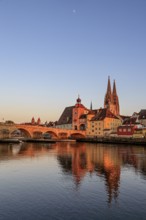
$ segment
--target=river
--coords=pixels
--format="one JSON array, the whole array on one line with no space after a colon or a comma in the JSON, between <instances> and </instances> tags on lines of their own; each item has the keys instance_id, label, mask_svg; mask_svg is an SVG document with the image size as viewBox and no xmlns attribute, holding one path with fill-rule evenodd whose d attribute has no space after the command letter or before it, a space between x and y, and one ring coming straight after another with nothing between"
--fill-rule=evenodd
<instances>
[{"instance_id":1,"label":"river","mask_svg":"<svg viewBox=\"0 0 146 220\"><path fill-rule=\"evenodd\" d=\"M55 144L26 143L16 144L0 144L0 219L3 220L35 220L39 219L56 220L95 220L105 219L112 220L121 220L126 219L130 220L146 219L146 147L142 146L113 145L66 142L59 142Z\"/></svg>"}]
</instances>

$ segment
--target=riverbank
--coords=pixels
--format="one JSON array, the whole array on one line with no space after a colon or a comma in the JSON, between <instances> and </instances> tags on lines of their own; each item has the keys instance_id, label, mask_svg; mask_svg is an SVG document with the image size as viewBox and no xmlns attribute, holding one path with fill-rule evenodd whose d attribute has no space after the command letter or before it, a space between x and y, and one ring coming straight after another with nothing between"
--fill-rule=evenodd
<instances>
[{"instance_id":1,"label":"riverbank","mask_svg":"<svg viewBox=\"0 0 146 220\"><path fill-rule=\"evenodd\" d=\"M96 137L98 138L83 138L77 139L77 142L82 142L95 143L116 144L121 144L136 145L142 145L146 146L146 138L129 138L113 137L104 137L100 138Z\"/></svg>"},{"instance_id":2,"label":"riverbank","mask_svg":"<svg viewBox=\"0 0 146 220\"><path fill-rule=\"evenodd\" d=\"M0 143L19 143L22 142L18 139L0 139Z\"/></svg>"},{"instance_id":3,"label":"riverbank","mask_svg":"<svg viewBox=\"0 0 146 220\"><path fill-rule=\"evenodd\" d=\"M40 143L56 143L56 140L48 139L33 139L29 138L31 139L26 138L28 139L22 138L24 139L19 139L13 138L15 139L0 139L0 143L18 143L25 142Z\"/></svg>"},{"instance_id":4,"label":"riverbank","mask_svg":"<svg viewBox=\"0 0 146 220\"><path fill-rule=\"evenodd\" d=\"M65 142L82 142L95 143L112 144L119 144L136 145L142 145L146 146L146 138L130 138L112 137L104 137L100 138L96 137L98 138L81 138L76 140L64 139L36 139L28 138L18 139L14 138L8 139L0 139L0 143L19 143L24 142L41 143L48 143Z\"/></svg>"}]
</instances>

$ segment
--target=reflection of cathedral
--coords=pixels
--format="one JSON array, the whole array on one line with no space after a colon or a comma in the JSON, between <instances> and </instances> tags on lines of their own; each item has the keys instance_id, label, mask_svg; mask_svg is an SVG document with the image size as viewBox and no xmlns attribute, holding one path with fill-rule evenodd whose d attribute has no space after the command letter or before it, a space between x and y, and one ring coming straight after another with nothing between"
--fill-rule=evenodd
<instances>
[{"instance_id":1,"label":"reflection of cathedral","mask_svg":"<svg viewBox=\"0 0 146 220\"><path fill-rule=\"evenodd\" d=\"M127 147L122 149L120 152L121 148L117 147L111 148L113 147L103 147L102 145L98 144L98 146L92 146L84 144L78 146L72 147L71 147L66 143L63 148L58 146L57 153L58 157L57 157L60 164L64 172L74 176L75 186L79 186L84 177L89 173L96 173L98 177L104 179L108 198L108 203L112 203L112 199L116 200L118 197L119 193L120 181L121 167L122 163L127 164L130 160L135 168L137 163L137 169L139 163L136 155L131 154L128 149ZM146 166L140 165L142 170L145 166L145 172L146 174ZM126 154L130 155L125 157L124 155L128 155ZM143 170L143 174L144 174L144 170ZM127 157L128 161L126 159Z\"/></svg>"},{"instance_id":2,"label":"reflection of cathedral","mask_svg":"<svg viewBox=\"0 0 146 220\"><path fill-rule=\"evenodd\" d=\"M88 172L90 173L97 172L98 176L102 175L105 179L108 197L109 204L114 196L115 200L118 195L118 191L120 179L120 164L118 159L118 155L114 155L112 151L111 153L109 148L106 149L102 147L93 147L89 146L87 148L85 144L79 145L79 147L69 148L66 143L66 147L64 147L61 151L59 147L58 150L58 160L62 167L64 172L68 172L74 176L75 184L78 186L81 182L83 178Z\"/></svg>"},{"instance_id":3,"label":"reflection of cathedral","mask_svg":"<svg viewBox=\"0 0 146 220\"><path fill-rule=\"evenodd\" d=\"M91 179L93 174L98 178L104 180L104 182L108 199L108 203L111 203L113 199L117 199L119 194L120 180L121 170L121 166L129 165L134 167L135 171L139 174L144 178L146 178L146 152L145 147L124 147L108 146L100 144L96 145L91 144L79 143L60 142L54 145L42 144L34 144L30 143L21 145L11 144L6 146L1 144L0 147L0 160L11 160L22 157L23 159L28 158L33 158L46 155L53 152L54 158L57 159L63 172L63 175L70 175L73 179L76 187L78 188L84 179L85 175L92 174ZM139 156L143 154L143 157Z\"/></svg>"},{"instance_id":4,"label":"reflection of cathedral","mask_svg":"<svg viewBox=\"0 0 146 220\"><path fill-rule=\"evenodd\" d=\"M116 199L118 195L118 191L120 182L120 164L115 162L117 161L116 160L112 160L114 159L110 157L108 153L110 152L105 152L104 157L104 162L103 160L104 168L104 172L106 183L107 190L108 196L108 202L111 203L113 196Z\"/></svg>"}]
</instances>

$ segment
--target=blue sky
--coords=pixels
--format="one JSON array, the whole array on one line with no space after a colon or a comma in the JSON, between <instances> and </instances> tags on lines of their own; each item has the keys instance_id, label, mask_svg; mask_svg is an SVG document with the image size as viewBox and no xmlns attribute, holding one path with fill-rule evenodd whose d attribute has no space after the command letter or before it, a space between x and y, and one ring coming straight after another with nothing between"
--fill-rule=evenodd
<instances>
[{"instance_id":1,"label":"blue sky","mask_svg":"<svg viewBox=\"0 0 146 220\"><path fill-rule=\"evenodd\" d=\"M106 91L108 75L110 75L111 81L116 80L121 110L121 114L129 115L146 107L146 100L145 96L146 92L146 0L0 0L0 80L1 84L0 89L0 121L10 119L16 122L30 121L33 116L37 119L39 116L43 121L57 120L66 106L74 105L79 93L83 103L86 107L90 107L91 99L93 104L93 108L103 107L104 97Z\"/></svg>"}]
</instances>

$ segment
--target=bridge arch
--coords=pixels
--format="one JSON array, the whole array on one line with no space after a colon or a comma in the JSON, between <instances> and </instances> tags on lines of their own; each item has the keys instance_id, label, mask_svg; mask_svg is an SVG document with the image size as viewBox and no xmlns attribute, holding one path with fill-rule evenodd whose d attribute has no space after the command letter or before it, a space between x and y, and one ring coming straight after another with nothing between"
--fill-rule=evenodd
<instances>
[{"instance_id":1,"label":"bridge arch","mask_svg":"<svg viewBox=\"0 0 146 220\"><path fill-rule=\"evenodd\" d=\"M72 133L70 136L70 138L76 139L79 138L84 138L86 136L78 132L74 132L76 133Z\"/></svg>"},{"instance_id":2,"label":"bridge arch","mask_svg":"<svg viewBox=\"0 0 146 220\"><path fill-rule=\"evenodd\" d=\"M58 135L54 132L49 130L49 131L44 132L43 135L43 136L47 138L48 135L48 138L51 138L49 139L54 138L54 139L58 138Z\"/></svg>"},{"instance_id":3,"label":"bridge arch","mask_svg":"<svg viewBox=\"0 0 146 220\"><path fill-rule=\"evenodd\" d=\"M20 135L18 136L23 137L31 138L32 136L30 132L26 129L22 128L18 128L14 130L13 130L10 135L11 135L11 137L16 133L14 132L20 131Z\"/></svg>"}]
</instances>

